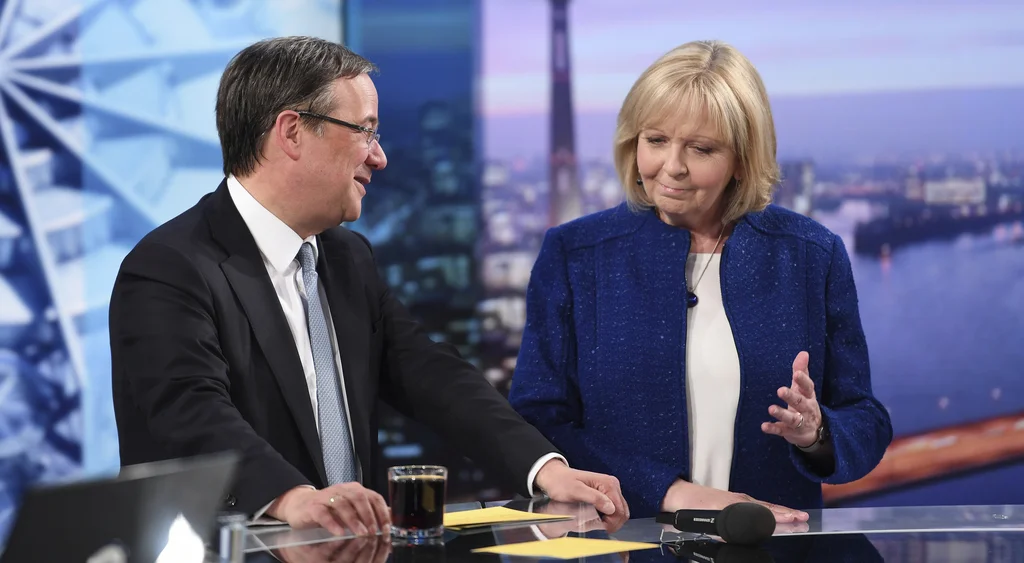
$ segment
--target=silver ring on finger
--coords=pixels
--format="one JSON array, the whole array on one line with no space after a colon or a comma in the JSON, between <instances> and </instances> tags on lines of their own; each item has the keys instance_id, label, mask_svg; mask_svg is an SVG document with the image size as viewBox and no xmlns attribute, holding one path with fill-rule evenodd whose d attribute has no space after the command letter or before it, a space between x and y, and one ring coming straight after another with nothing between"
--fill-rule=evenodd
<instances>
[{"instance_id":1,"label":"silver ring on finger","mask_svg":"<svg viewBox=\"0 0 1024 563\"><path fill-rule=\"evenodd\" d=\"M799 421L795 427L796 429L800 429L802 426L804 422L804 417L802 413L798 413L800 418L799 417Z\"/></svg>"},{"instance_id":2,"label":"silver ring on finger","mask_svg":"<svg viewBox=\"0 0 1024 563\"><path fill-rule=\"evenodd\" d=\"M336 502L336 497L333 496L328 499L328 503L332 505Z\"/></svg>"}]
</instances>

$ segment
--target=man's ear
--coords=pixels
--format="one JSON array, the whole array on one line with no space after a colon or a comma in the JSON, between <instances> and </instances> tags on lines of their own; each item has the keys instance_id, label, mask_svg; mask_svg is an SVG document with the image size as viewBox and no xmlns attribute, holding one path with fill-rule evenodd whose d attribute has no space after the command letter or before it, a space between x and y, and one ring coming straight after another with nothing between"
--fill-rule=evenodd
<instances>
[{"instance_id":1,"label":"man's ear","mask_svg":"<svg viewBox=\"0 0 1024 563\"><path fill-rule=\"evenodd\" d=\"M298 113L292 110L286 110L279 113L271 129L268 133L269 141L273 143L285 154L293 160L298 160L301 153L301 145L308 130L303 127L301 122L302 118Z\"/></svg>"}]
</instances>

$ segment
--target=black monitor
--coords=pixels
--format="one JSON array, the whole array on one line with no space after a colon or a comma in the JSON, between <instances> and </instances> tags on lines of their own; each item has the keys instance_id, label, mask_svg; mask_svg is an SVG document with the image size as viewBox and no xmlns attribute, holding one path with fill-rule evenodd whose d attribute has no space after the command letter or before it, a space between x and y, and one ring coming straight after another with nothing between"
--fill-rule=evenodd
<instances>
[{"instance_id":1,"label":"black monitor","mask_svg":"<svg viewBox=\"0 0 1024 563\"><path fill-rule=\"evenodd\" d=\"M220 454L142 464L122 468L118 477L31 488L24 496L0 563L18 563L32 561L86 561L104 549L124 552L129 562L139 561L154 562L168 546L170 536L178 541L168 549L194 550L197 539L207 544L214 538L217 515L233 478L238 460L238 454L226 452Z\"/></svg>"}]
</instances>

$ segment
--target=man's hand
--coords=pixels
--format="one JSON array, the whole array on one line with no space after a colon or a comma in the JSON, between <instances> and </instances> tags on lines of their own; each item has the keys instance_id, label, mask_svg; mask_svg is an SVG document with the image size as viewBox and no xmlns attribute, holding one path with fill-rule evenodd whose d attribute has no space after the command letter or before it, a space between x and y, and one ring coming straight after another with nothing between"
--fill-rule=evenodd
<instances>
[{"instance_id":1,"label":"man's hand","mask_svg":"<svg viewBox=\"0 0 1024 563\"><path fill-rule=\"evenodd\" d=\"M629 509L622 495L619 482L615 477L572 469L559 459L553 459L544 464L535 477L535 486L540 488L553 500L563 502L584 502L592 505L603 514L614 517L623 522L629 518Z\"/></svg>"},{"instance_id":2,"label":"man's hand","mask_svg":"<svg viewBox=\"0 0 1024 563\"><path fill-rule=\"evenodd\" d=\"M267 511L268 515L288 523L292 527L296 529L318 527L322 527L335 535L343 535L346 529L357 535L363 536L382 532L387 533L390 523L390 513L382 496L357 483L352 482L335 485L318 491L307 487L299 487L289 490L276 500Z\"/></svg>"}]
</instances>

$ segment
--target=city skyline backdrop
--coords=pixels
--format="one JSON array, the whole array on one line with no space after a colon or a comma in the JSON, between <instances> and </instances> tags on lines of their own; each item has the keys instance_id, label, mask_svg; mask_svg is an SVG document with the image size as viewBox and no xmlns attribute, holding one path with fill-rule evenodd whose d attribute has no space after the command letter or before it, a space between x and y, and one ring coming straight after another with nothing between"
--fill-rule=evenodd
<instances>
[{"instance_id":1,"label":"city skyline backdrop","mask_svg":"<svg viewBox=\"0 0 1024 563\"><path fill-rule=\"evenodd\" d=\"M873 391L891 413L896 437L881 465L866 480L825 490L827 502L847 505L1004 502L1024 471L1023 351L1011 342L1024 328L1024 71L1017 62L1024 53L1024 7L950 1L819 5L800 1L759 6L746 1L700 7L663 0L636 1L628 10L605 0L570 0L567 20L571 71L572 121L548 106L567 107L564 97L552 96L551 84L560 80L550 65L563 51L551 47L560 22L556 0L498 1L484 3L477 88L484 167L481 190L483 232L479 252L485 298L478 309L489 348L481 348L483 362L501 389L512 379L525 317L525 289L549 215L563 217L564 197L551 199L551 182L566 156L551 139L565 137L566 122L571 124L584 215L620 203L623 190L613 170L611 147L619 104L641 72L662 54L691 39L720 39L735 45L759 69L771 98L783 178L774 195L777 204L811 216L842 237L851 255L871 361Z\"/></svg>"},{"instance_id":2,"label":"city skyline backdrop","mask_svg":"<svg viewBox=\"0 0 1024 563\"><path fill-rule=\"evenodd\" d=\"M938 153L1024 151L1024 112L1019 112L1019 100L1024 98L1024 65L1015 64L1024 57L1024 5L963 1L836 4L820 5L805 0L768 5L738 1L708 7L665 0L643 0L627 11L617 9L607 0L576 0L569 2L570 40L579 160L610 160L612 130L621 101L640 73L659 56L690 39L721 39L737 47L759 69L771 99L776 121L780 159L806 158L823 161L890 156L926 156ZM484 116L482 140L485 158L532 158L544 156L549 98L548 57L551 42L546 31L548 2L491 0L481 9L481 44L478 111Z\"/></svg>"}]
</instances>

